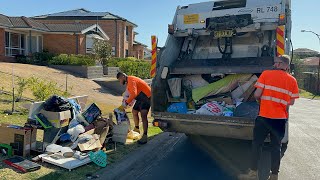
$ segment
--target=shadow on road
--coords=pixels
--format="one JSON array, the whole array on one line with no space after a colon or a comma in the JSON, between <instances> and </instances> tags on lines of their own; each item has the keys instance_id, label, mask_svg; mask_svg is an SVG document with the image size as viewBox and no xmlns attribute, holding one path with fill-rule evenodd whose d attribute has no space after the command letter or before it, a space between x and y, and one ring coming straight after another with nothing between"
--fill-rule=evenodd
<instances>
[{"instance_id":1,"label":"shadow on road","mask_svg":"<svg viewBox=\"0 0 320 180\"><path fill-rule=\"evenodd\" d=\"M234 139L219 138L213 137L207 137L191 136L192 142L199 146L203 149L221 166L232 176L236 179L236 178L240 173L244 173L250 167L251 157L251 141L238 140ZM270 149L267 144L266 144L262 152L259 162L259 179L264 180L268 179L270 168L271 161L270 160Z\"/></svg>"}]
</instances>

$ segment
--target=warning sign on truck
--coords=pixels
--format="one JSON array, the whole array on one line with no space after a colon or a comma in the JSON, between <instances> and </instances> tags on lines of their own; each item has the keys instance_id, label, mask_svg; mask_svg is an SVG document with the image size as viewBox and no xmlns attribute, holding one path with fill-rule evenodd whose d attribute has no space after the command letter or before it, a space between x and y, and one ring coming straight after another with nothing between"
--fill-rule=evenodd
<instances>
[{"instance_id":1,"label":"warning sign on truck","mask_svg":"<svg viewBox=\"0 0 320 180\"><path fill-rule=\"evenodd\" d=\"M187 15L184 15L184 24L192 24L199 23L199 14L191 14Z\"/></svg>"}]
</instances>

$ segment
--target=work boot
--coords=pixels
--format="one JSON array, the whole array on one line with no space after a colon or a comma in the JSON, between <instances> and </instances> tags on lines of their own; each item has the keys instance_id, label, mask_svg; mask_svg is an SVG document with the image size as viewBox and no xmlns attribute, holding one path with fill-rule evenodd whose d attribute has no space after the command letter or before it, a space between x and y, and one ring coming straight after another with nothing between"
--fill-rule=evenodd
<instances>
[{"instance_id":1,"label":"work boot","mask_svg":"<svg viewBox=\"0 0 320 180\"><path fill-rule=\"evenodd\" d=\"M148 138L146 134L143 134L143 135L139 141L138 139L138 143L141 144L146 144L148 140Z\"/></svg>"},{"instance_id":2,"label":"work boot","mask_svg":"<svg viewBox=\"0 0 320 180\"><path fill-rule=\"evenodd\" d=\"M256 171L249 169L247 173L245 174L240 174L238 177L239 180L258 180L258 175L257 171Z\"/></svg>"},{"instance_id":3,"label":"work boot","mask_svg":"<svg viewBox=\"0 0 320 180\"><path fill-rule=\"evenodd\" d=\"M140 130L139 129L135 127L133 130L134 131L140 134Z\"/></svg>"},{"instance_id":4,"label":"work boot","mask_svg":"<svg viewBox=\"0 0 320 180\"><path fill-rule=\"evenodd\" d=\"M270 180L278 180L278 175L276 174L270 174L269 178L267 179Z\"/></svg>"}]
</instances>

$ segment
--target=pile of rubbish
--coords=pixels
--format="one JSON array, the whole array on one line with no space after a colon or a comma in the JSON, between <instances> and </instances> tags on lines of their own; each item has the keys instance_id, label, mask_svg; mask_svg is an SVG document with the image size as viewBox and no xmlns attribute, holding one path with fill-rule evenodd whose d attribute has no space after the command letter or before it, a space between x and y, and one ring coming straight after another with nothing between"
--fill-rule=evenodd
<instances>
[{"instance_id":1,"label":"pile of rubbish","mask_svg":"<svg viewBox=\"0 0 320 180\"><path fill-rule=\"evenodd\" d=\"M213 74L209 75L193 75L181 77L176 77L168 79L168 85L171 92L167 92L168 100L170 104L167 109L167 112L185 114L191 114L234 117L243 117L253 119L258 115L259 106L255 100L254 97L255 84L258 79L257 75L249 74L232 74L228 75L222 74Z\"/></svg>"},{"instance_id":2,"label":"pile of rubbish","mask_svg":"<svg viewBox=\"0 0 320 180\"><path fill-rule=\"evenodd\" d=\"M72 98L66 98L55 95L43 102L35 102L30 106L28 119L24 127L6 124L0 124L0 149L2 154L11 157L3 162L9 165L16 168L23 172L28 172L40 169L41 166L35 162L40 161L49 163L70 170L79 167L88 163L93 162L99 166L104 167L107 165L107 154L101 149L105 147L107 143L113 143L116 151L116 142L126 143L127 138L135 139L139 138L140 134L130 130L130 126L129 119L123 107L119 107L113 111L117 121L113 122L111 113L108 118L102 117L102 113L99 107L94 103L86 106L87 96L80 96ZM43 141L39 144L36 139L37 135L37 130L43 130ZM24 158L32 153L36 153L38 155L32 159L32 162Z\"/></svg>"}]
</instances>

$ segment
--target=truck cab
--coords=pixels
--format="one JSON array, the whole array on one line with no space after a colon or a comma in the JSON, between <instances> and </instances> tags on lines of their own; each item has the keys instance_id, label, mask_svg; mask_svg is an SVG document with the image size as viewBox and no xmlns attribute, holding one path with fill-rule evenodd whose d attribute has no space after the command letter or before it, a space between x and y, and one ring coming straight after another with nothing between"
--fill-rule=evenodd
<instances>
[{"instance_id":1,"label":"truck cab","mask_svg":"<svg viewBox=\"0 0 320 180\"><path fill-rule=\"evenodd\" d=\"M176 78L182 79L191 76L197 75L203 77L213 77L218 74L225 76L237 74L250 74L258 76L265 70L272 69L274 62L274 57L283 54L289 54L291 37L291 4L290 0L220 0L193 4L178 7L174 16L172 24L168 25L168 35L165 46L160 51L157 58L156 75L152 83L152 115L154 118L154 124L166 131L179 132L189 134L221 137L251 140L254 123L254 119L246 117L209 116L207 115L182 113L171 113L167 111L168 107L173 103L178 102L184 102L188 104L194 101L187 88L182 85L181 96L177 99L172 98L170 91L169 79Z\"/></svg>"}]
</instances>

